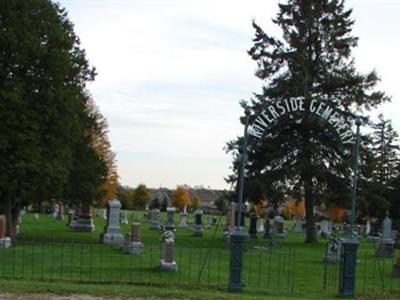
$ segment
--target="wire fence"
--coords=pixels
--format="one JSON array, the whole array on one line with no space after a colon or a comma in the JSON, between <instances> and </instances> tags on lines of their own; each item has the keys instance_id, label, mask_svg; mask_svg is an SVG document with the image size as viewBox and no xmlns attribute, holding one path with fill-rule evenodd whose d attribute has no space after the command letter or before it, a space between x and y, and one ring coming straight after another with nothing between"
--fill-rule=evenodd
<instances>
[{"instance_id":1,"label":"wire fence","mask_svg":"<svg viewBox=\"0 0 400 300\"><path fill-rule=\"evenodd\" d=\"M356 270L356 287L355 285L356 294L360 295L389 294L400 294L400 274L396 274L395 269L397 265L397 262L395 258L383 258L374 256L371 252L365 252L358 255ZM340 268L341 260L337 263L330 263L327 259L324 264L323 289L338 291L340 282Z\"/></svg>"},{"instance_id":2,"label":"wire fence","mask_svg":"<svg viewBox=\"0 0 400 300\"><path fill-rule=\"evenodd\" d=\"M150 285L154 284L158 285L193 286L198 285L226 289L229 277L229 257L230 253L228 249L182 248L176 248L173 255L177 265L177 272L166 272L161 270L160 265L162 251L160 246L145 246L143 252L139 255L133 255L122 251L120 247L115 247L98 244L78 243L38 242L19 241L11 247L0 251L0 278L8 278L51 281L55 280L88 283L132 283ZM262 289L285 289L292 292L294 279L293 273L295 257L293 251L258 251L247 249L244 253L244 260L243 282L246 287Z\"/></svg>"}]
</instances>

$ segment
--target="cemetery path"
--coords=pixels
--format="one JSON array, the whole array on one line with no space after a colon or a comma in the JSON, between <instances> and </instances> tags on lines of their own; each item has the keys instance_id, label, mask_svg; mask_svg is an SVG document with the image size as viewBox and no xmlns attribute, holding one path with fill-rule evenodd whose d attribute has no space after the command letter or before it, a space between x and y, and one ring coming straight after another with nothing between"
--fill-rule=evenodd
<instances>
[{"instance_id":1,"label":"cemetery path","mask_svg":"<svg viewBox=\"0 0 400 300\"><path fill-rule=\"evenodd\" d=\"M128 297L130 298L122 297L103 297L87 295L77 294L60 295L52 294L45 294L41 293L35 294L27 294L5 293L0 293L0 300L111 300L109 299L118 300L143 300L149 298L134 298ZM157 300L157 298L150 298L153 300ZM174 299L169 299L172 300Z\"/></svg>"}]
</instances>

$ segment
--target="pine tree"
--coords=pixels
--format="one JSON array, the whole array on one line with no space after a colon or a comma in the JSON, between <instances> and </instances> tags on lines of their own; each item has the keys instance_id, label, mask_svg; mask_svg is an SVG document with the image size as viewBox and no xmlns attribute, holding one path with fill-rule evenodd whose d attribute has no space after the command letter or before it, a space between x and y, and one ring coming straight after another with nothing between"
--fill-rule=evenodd
<instances>
[{"instance_id":1,"label":"pine tree","mask_svg":"<svg viewBox=\"0 0 400 300\"><path fill-rule=\"evenodd\" d=\"M336 108L342 113L345 123L350 126L354 121L355 115L376 107L382 102L389 99L383 93L373 91L378 79L374 71L364 76L356 72L350 50L357 45L357 38L350 35L354 22L351 18L351 10L344 9L344 1L332 0L290 0L285 4L279 4L280 10L273 22L282 29L283 35L281 40L273 37L265 32L253 21L255 32L254 45L248 52L258 66L256 74L264 83L262 92L243 104L251 111L251 123L270 105L281 101L301 100L307 108L314 99ZM351 175L351 146L341 145L337 134L321 119L311 114L299 113L289 113L279 119L260 140L251 139L249 143L246 179L247 190L260 190L269 199L291 193L294 197L305 199L307 229L306 242L316 242L316 235L313 208L317 201L322 201L329 190L335 190L348 195ZM238 139L229 143L226 150L236 152L243 139ZM237 169L236 162L233 169Z\"/></svg>"},{"instance_id":2,"label":"pine tree","mask_svg":"<svg viewBox=\"0 0 400 300\"><path fill-rule=\"evenodd\" d=\"M372 127L374 131L372 135L372 149L375 156L375 170L373 176L375 182L385 187L391 189L390 185L397 176L398 174L397 166L399 165L399 154L398 135L396 131L393 128L390 120L385 120L382 114L380 114L378 123L373 125Z\"/></svg>"}]
</instances>

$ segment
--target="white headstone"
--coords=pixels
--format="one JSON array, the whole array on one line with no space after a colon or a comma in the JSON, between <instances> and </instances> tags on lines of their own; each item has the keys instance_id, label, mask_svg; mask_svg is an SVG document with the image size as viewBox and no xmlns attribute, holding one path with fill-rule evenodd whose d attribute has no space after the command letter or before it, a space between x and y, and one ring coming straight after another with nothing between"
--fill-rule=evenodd
<instances>
[{"instance_id":1,"label":"white headstone","mask_svg":"<svg viewBox=\"0 0 400 300\"><path fill-rule=\"evenodd\" d=\"M108 202L109 209L109 213L105 230L101 237L102 242L105 244L121 244L123 241L123 236L120 231L120 214L121 202L116 199Z\"/></svg>"}]
</instances>

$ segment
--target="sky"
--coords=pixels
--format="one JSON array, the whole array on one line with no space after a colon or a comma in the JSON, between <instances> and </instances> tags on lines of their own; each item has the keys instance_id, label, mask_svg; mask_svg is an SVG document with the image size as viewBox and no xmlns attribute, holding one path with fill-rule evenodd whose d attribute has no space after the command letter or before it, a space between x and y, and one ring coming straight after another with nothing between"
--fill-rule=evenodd
<instances>
[{"instance_id":1,"label":"sky","mask_svg":"<svg viewBox=\"0 0 400 300\"><path fill-rule=\"evenodd\" d=\"M239 118L242 112L239 102L250 98L254 92L260 92L263 82L254 76L256 65L246 53L251 48L254 35L252 20L256 21L267 33L279 37L280 29L270 21L278 11L278 0L60 0L59 4L66 9L91 65L95 66L98 74L95 81L87 86L109 125L109 137L116 156L121 184L134 187L141 183L151 187L175 187L183 184L221 189L229 188L224 179L230 172L232 157L223 150L226 142L244 133ZM400 133L400 88L398 81L400 46L399 32L400 24L400 0L346 0L346 6L353 9L354 26L353 35L360 37L358 47L353 52L358 72L365 73L375 69L382 80L378 87L392 97L392 102L371 113L374 117L380 113L393 122L393 127Z\"/></svg>"}]
</instances>

